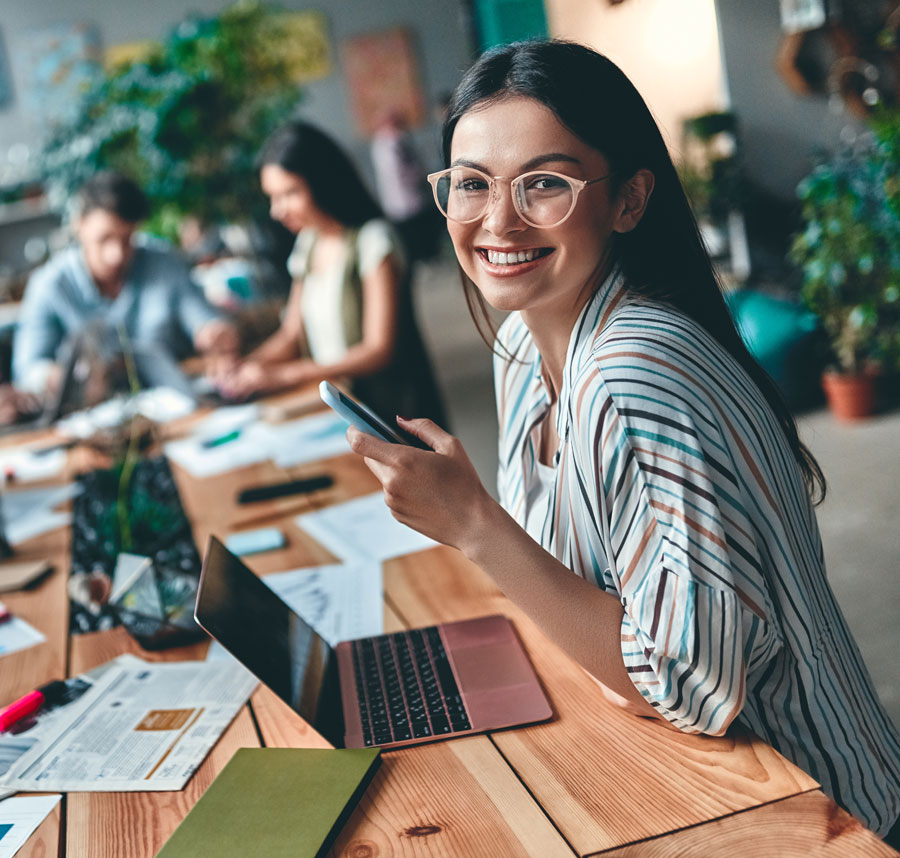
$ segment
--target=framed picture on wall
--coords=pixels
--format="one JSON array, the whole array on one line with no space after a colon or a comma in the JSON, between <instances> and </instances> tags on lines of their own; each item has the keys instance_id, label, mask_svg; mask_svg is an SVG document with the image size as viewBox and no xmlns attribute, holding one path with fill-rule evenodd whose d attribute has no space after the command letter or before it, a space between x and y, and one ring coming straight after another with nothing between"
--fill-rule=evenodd
<instances>
[{"instance_id":1,"label":"framed picture on wall","mask_svg":"<svg viewBox=\"0 0 900 858\"><path fill-rule=\"evenodd\" d=\"M350 38L343 41L342 50L351 108L359 133L369 138L387 115L401 116L408 128L421 125L425 117L425 100L411 33L403 27Z\"/></svg>"},{"instance_id":2,"label":"framed picture on wall","mask_svg":"<svg viewBox=\"0 0 900 858\"><path fill-rule=\"evenodd\" d=\"M792 33L816 29L823 26L827 20L827 9L826 0L780 0L780 13L782 30L787 33Z\"/></svg>"},{"instance_id":3,"label":"framed picture on wall","mask_svg":"<svg viewBox=\"0 0 900 858\"><path fill-rule=\"evenodd\" d=\"M22 81L22 100L26 109L36 118L47 124L57 121L65 121L79 111L81 96L102 71L101 41L98 27L91 22L57 24L23 33L16 46L16 62Z\"/></svg>"}]
</instances>

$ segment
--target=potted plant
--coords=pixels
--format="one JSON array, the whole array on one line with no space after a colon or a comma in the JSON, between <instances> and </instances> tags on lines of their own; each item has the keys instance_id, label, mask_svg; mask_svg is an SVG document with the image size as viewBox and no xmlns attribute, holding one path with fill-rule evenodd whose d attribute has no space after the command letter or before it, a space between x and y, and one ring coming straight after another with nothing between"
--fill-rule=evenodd
<instances>
[{"instance_id":1,"label":"potted plant","mask_svg":"<svg viewBox=\"0 0 900 858\"><path fill-rule=\"evenodd\" d=\"M154 208L147 230L177 242L182 221L189 217L204 224L245 223L266 211L254 164L260 145L274 128L290 116L302 97L300 88L290 71L289 33L284 13L257 2L238 2L213 17L189 16L176 25L164 41L150 45L139 58L128 60L99 73L84 95L74 118L54 127L43 144L38 166L51 206L60 210L73 193L95 170L109 167L124 170L143 186Z\"/></svg>"},{"instance_id":2,"label":"potted plant","mask_svg":"<svg viewBox=\"0 0 900 858\"><path fill-rule=\"evenodd\" d=\"M900 349L900 163L896 140L898 121L895 114L885 114L872 124L872 130L851 148L819 163L797 188L802 204L803 228L793 238L789 255L802 271L801 296L808 307L817 315L830 343L832 363L821 378L828 402L835 416L853 420L874 411L877 376L895 370Z\"/></svg>"},{"instance_id":3,"label":"potted plant","mask_svg":"<svg viewBox=\"0 0 900 858\"><path fill-rule=\"evenodd\" d=\"M743 215L744 183L741 170L737 122L735 114L729 111L714 111L687 118L682 124L681 157L678 167L680 178L690 201L708 249L713 257L728 257L728 270L721 272L734 281L743 282L749 275L749 260Z\"/></svg>"}]
</instances>

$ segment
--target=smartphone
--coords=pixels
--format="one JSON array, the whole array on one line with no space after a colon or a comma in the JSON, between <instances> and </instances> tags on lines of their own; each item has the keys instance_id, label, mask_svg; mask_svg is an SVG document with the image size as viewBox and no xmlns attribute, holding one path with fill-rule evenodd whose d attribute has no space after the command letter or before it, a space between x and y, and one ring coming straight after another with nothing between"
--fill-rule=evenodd
<instances>
[{"instance_id":1,"label":"smartphone","mask_svg":"<svg viewBox=\"0 0 900 858\"><path fill-rule=\"evenodd\" d=\"M344 393L328 381L321 381L319 388L320 398L346 421L361 431L388 442L413 446L423 449L430 450L427 444L399 427L393 429L364 404Z\"/></svg>"},{"instance_id":2,"label":"smartphone","mask_svg":"<svg viewBox=\"0 0 900 858\"><path fill-rule=\"evenodd\" d=\"M280 548L285 545L285 538L283 533L279 528L270 527L230 534L225 540L226 547L234 554L245 555L264 552Z\"/></svg>"}]
</instances>

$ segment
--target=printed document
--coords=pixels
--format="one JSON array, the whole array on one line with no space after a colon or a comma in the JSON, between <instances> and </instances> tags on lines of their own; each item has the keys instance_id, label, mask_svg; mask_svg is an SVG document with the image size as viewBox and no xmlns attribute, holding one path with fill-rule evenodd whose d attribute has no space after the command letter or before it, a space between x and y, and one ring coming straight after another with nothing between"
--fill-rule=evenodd
<instances>
[{"instance_id":1,"label":"printed document","mask_svg":"<svg viewBox=\"0 0 900 858\"><path fill-rule=\"evenodd\" d=\"M343 565L330 565L300 569L265 575L263 579L282 599L311 625L332 647L342 641L382 634L384 630L382 569L380 563L371 561L353 561Z\"/></svg>"},{"instance_id":2,"label":"printed document","mask_svg":"<svg viewBox=\"0 0 900 858\"><path fill-rule=\"evenodd\" d=\"M0 656L33 646L44 641L45 637L41 632L19 617L14 616L0 624ZM0 611L4 606L0 602Z\"/></svg>"},{"instance_id":3,"label":"printed document","mask_svg":"<svg viewBox=\"0 0 900 858\"><path fill-rule=\"evenodd\" d=\"M294 522L338 558L346 561L366 559L380 561L430 548L437 543L402 524L394 518L385 504L382 493L379 492L298 516Z\"/></svg>"},{"instance_id":4,"label":"printed document","mask_svg":"<svg viewBox=\"0 0 900 858\"><path fill-rule=\"evenodd\" d=\"M227 662L200 662L145 663L132 658L113 661L87 692L67 707L67 718L55 721L50 728L41 731L34 744L0 778L0 786L23 791L158 791L182 789L258 684L247 672L235 672Z\"/></svg>"},{"instance_id":5,"label":"printed document","mask_svg":"<svg viewBox=\"0 0 900 858\"><path fill-rule=\"evenodd\" d=\"M12 858L58 803L61 795L48 795L8 798L0 802L0 858Z\"/></svg>"}]
</instances>

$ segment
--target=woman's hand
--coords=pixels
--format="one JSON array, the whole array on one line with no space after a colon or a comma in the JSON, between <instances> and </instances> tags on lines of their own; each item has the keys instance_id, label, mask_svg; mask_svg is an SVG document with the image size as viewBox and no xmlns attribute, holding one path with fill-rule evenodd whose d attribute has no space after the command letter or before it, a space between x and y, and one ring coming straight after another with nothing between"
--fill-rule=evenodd
<instances>
[{"instance_id":1,"label":"woman's hand","mask_svg":"<svg viewBox=\"0 0 900 858\"><path fill-rule=\"evenodd\" d=\"M493 515L501 510L485 489L459 440L444 431L427 418L410 420L398 417L398 425L429 445L432 451L382 441L351 427L347 434L352 450L364 457L366 464L382 485L386 503L397 520L433 539L461 550L467 554L488 529Z\"/></svg>"},{"instance_id":2,"label":"woman's hand","mask_svg":"<svg viewBox=\"0 0 900 858\"><path fill-rule=\"evenodd\" d=\"M229 368L224 372L216 374L213 378L214 383L221 393L230 399L239 400L245 399L255 393L262 392L268 381L268 369L256 361L246 360Z\"/></svg>"}]
</instances>

